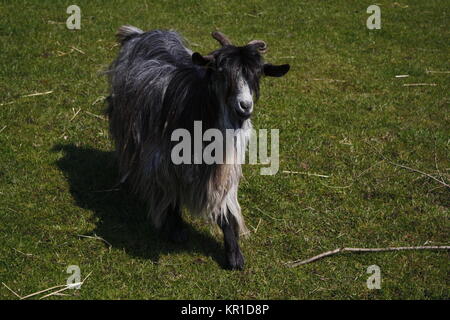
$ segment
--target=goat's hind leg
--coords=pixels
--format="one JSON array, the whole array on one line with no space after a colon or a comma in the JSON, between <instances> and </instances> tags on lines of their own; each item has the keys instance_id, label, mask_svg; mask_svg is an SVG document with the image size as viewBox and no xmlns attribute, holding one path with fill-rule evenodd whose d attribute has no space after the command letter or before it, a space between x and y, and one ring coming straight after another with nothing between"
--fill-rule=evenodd
<instances>
[{"instance_id":1,"label":"goat's hind leg","mask_svg":"<svg viewBox=\"0 0 450 320\"><path fill-rule=\"evenodd\" d=\"M166 214L166 218L163 229L167 235L169 240L176 243L182 243L187 241L189 236L188 235L188 230L186 225L182 218L182 212L179 205L175 205L168 208L168 210Z\"/></svg>"},{"instance_id":2,"label":"goat's hind leg","mask_svg":"<svg viewBox=\"0 0 450 320\"><path fill-rule=\"evenodd\" d=\"M228 266L231 270L242 270L244 266L244 258L240 249L238 241L239 241L239 229L235 218L228 210L227 215L227 220L223 216L219 217L218 223L221 228L223 232L224 240L224 244L225 250Z\"/></svg>"}]
</instances>

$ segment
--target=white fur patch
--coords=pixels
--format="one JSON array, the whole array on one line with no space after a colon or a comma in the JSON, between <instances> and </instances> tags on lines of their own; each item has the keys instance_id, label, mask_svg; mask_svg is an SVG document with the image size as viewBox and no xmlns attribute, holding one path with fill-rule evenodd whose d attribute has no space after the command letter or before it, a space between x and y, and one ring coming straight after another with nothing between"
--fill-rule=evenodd
<instances>
[{"instance_id":1,"label":"white fur patch","mask_svg":"<svg viewBox=\"0 0 450 320\"><path fill-rule=\"evenodd\" d=\"M238 92L239 92L237 96L238 101L242 101L251 104L253 107L253 96L251 92L250 88L248 84L245 80L241 78L238 83Z\"/></svg>"}]
</instances>

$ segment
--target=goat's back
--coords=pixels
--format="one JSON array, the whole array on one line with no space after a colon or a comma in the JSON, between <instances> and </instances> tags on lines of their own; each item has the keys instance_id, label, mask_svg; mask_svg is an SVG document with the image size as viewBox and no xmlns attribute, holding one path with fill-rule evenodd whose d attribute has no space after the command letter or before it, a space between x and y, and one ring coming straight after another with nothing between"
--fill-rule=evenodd
<instances>
[{"instance_id":1,"label":"goat's back","mask_svg":"<svg viewBox=\"0 0 450 320\"><path fill-rule=\"evenodd\" d=\"M128 58L129 64L142 64L143 61L150 60L156 60L162 63L166 63L174 65L192 65L191 59L192 51L187 48L185 40L176 31L156 30L139 33L137 32L133 33L123 41L121 51L119 54L119 59L123 56Z\"/></svg>"}]
</instances>

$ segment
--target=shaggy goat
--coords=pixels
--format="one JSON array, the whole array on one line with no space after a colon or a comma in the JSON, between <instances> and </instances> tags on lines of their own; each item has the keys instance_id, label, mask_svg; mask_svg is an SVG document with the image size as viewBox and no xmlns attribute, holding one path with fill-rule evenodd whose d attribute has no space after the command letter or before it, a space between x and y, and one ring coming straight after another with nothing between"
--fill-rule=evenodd
<instances>
[{"instance_id":1,"label":"shaggy goat","mask_svg":"<svg viewBox=\"0 0 450 320\"><path fill-rule=\"evenodd\" d=\"M110 133L115 143L121 180L128 183L134 193L147 203L150 217L156 227L166 229L172 241L187 241L187 231L181 216L181 208L186 207L190 212L205 216L216 222L222 228L227 261L231 269L243 269L244 260L238 244L239 236L246 231L237 196L238 186L241 175L241 167L239 163L229 164L174 164L171 160L171 151L174 145L171 135L174 130L182 128L192 133L195 121L201 121L203 130L214 128L224 132L228 129L239 129L234 137L236 144L224 151L226 157L236 157L237 143L247 143L251 126L249 118L253 110L253 100L259 96L259 81L262 75L280 77L288 72L289 65L276 66L264 63L261 55L267 48L263 41L254 40L244 46L233 46L226 36L216 31L212 35L223 46L205 57L187 48L181 36L177 32L157 30L146 32L131 26L122 26L117 34L121 47L118 57L112 64L108 73L111 87L107 112L110 123Z\"/></svg>"}]
</instances>

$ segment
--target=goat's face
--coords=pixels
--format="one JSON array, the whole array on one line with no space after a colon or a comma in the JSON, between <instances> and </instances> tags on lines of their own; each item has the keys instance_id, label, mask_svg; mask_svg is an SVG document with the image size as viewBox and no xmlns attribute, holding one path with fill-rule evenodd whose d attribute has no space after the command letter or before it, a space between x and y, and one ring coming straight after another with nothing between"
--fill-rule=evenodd
<instances>
[{"instance_id":1,"label":"goat's face","mask_svg":"<svg viewBox=\"0 0 450 320\"><path fill-rule=\"evenodd\" d=\"M257 51L250 47L244 47L226 46L214 52L214 60L211 67L211 71L214 78L213 82L215 85L216 94L222 98L228 108L239 118L244 120L249 118L252 114L254 102L259 96L259 81L262 74L263 65L261 56Z\"/></svg>"},{"instance_id":2,"label":"goat's face","mask_svg":"<svg viewBox=\"0 0 450 320\"><path fill-rule=\"evenodd\" d=\"M237 118L244 120L248 119L252 115L254 102L259 98L259 83L260 79L263 75L267 76L280 77L289 72L289 65L276 66L264 63L262 55L266 51L267 47L263 41L255 40L244 46L239 47L232 45L224 35L218 32L214 32L213 36L222 44L222 48L218 49L207 56L202 56L196 52L192 56L193 63L207 67L211 71L214 86L217 96L221 99Z\"/></svg>"}]
</instances>

